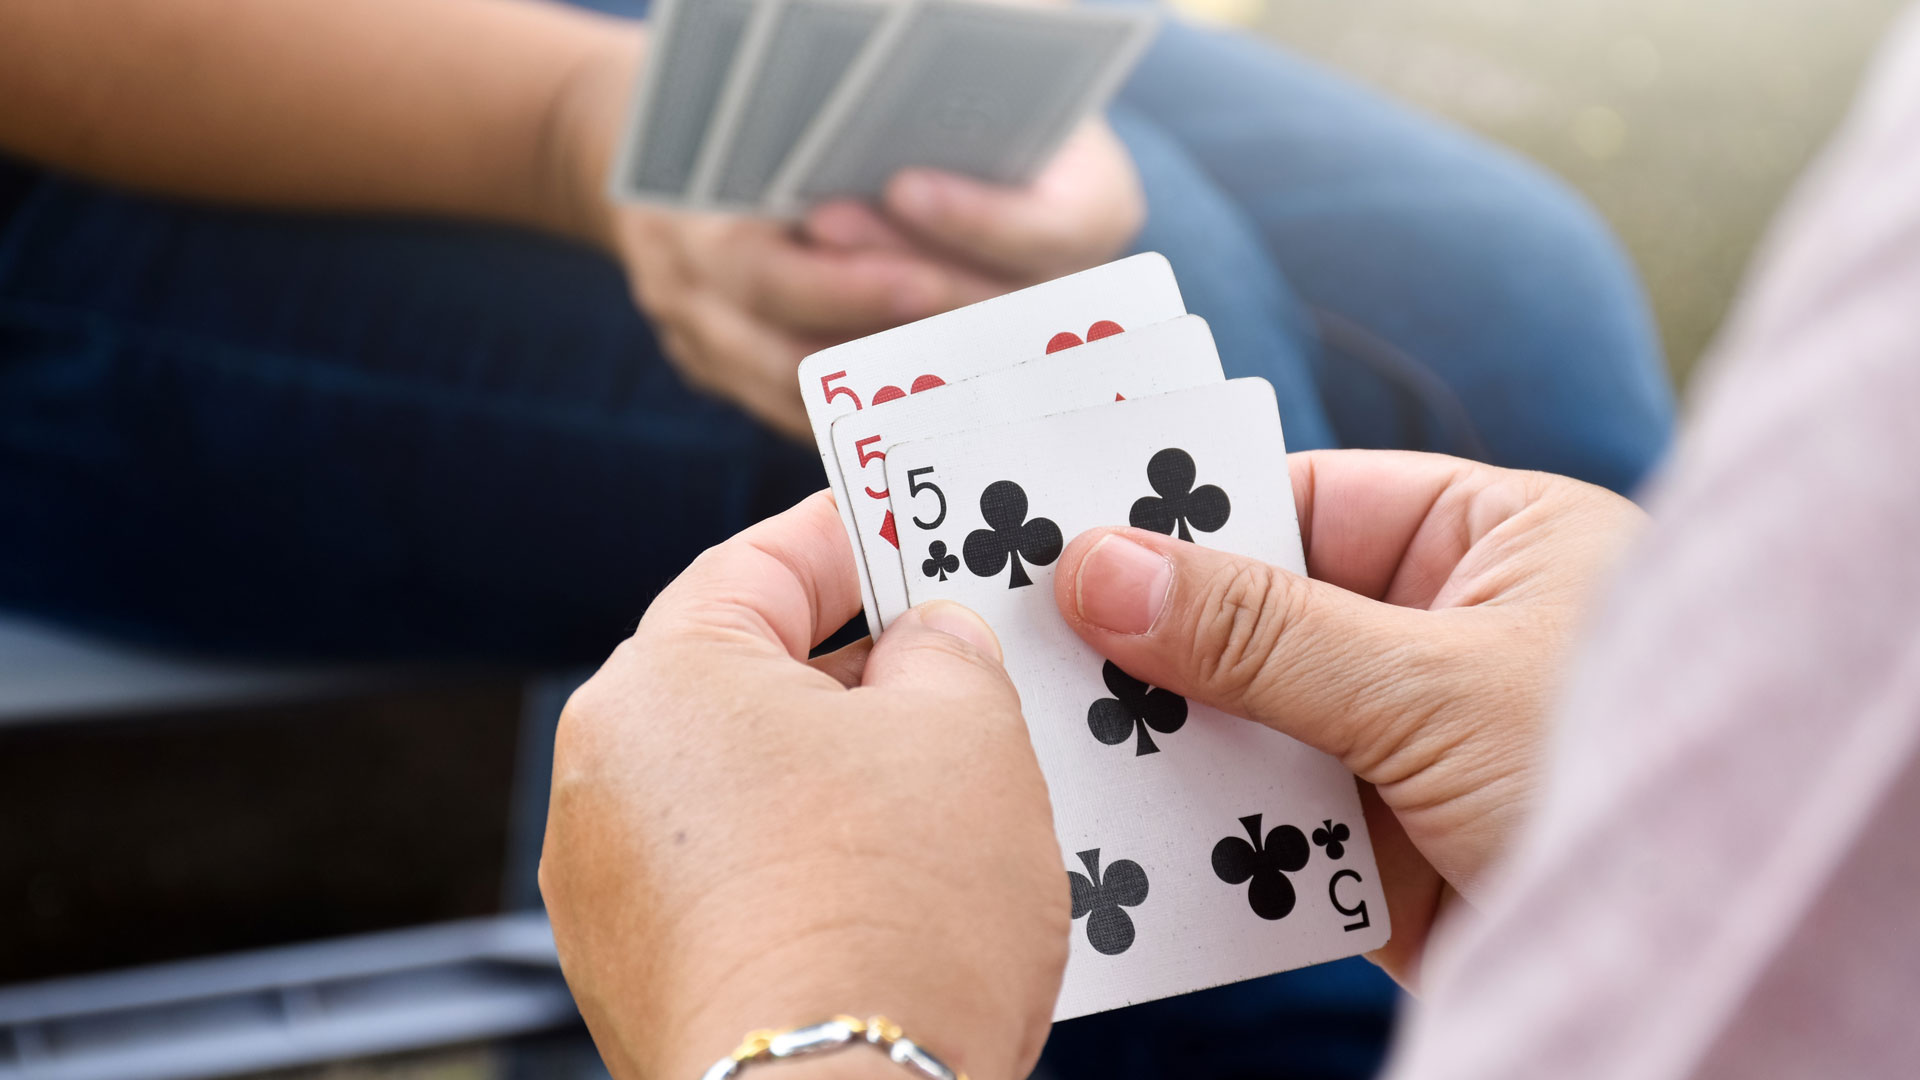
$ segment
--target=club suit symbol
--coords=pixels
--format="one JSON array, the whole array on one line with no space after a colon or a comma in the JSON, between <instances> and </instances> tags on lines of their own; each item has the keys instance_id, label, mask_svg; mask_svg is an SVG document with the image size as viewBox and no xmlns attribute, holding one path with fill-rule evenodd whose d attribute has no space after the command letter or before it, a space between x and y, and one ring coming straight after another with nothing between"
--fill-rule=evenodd
<instances>
[{"instance_id":1,"label":"club suit symbol","mask_svg":"<svg viewBox=\"0 0 1920 1080\"><path fill-rule=\"evenodd\" d=\"M1305 835L1295 826L1282 825L1267 833L1263 842L1260 832L1262 815L1257 814L1239 819L1252 842L1231 836L1221 839L1212 850L1211 862L1217 877L1231 886L1249 882L1248 901L1252 911L1262 919L1277 920L1286 917L1296 906L1296 893L1287 875L1305 868L1311 850Z\"/></svg>"},{"instance_id":2,"label":"club suit symbol","mask_svg":"<svg viewBox=\"0 0 1920 1080\"><path fill-rule=\"evenodd\" d=\"M1151 737L1150 730L1165 735L1177 732L1186 722L1188 711L1187 699L1164 689L1151 687L1127 674L1110 660L1103 664L1102 676L1113 697L1097 699L1088 709L1087 718L1089 728L1097 740L1106 745L1119 745L1137 733L1136 757L1156 753L1160 750Z\"/></svg>"},{"instance_id":3,"label":"club suit symbol","mask_svg":"<svg viewBox=\"0 0 1920 1080\"><path fill-rule=\"evenodd\" d=\"M1215 485L1193 486L1198 472L1192 457L1181 448L1159 450L1147 465L1148 482L1158 496L1142 497L1132 505L1129 521L1135 527L1166 534L1177 534L1181 540L1192 541L1189 526L1202 532L1213 532L1224 526L1230 515L1230 502L1224 490Z\"/></svg>"},{"instance_id":4,"label":"club suit symbol","mask_svg":"<svg viewBox=\"0 0 1920 1080\"><path fill-rule=\"evenodd\" d=\"M1329 819L1324 819L1321 827L1316 827L1311 835L1311 842L1324 850L1329 859L1338 860L1343 857L1345 845L1351 838L1350 828L1345 823L1336 823Z\"/></svg>"},{"instance_id":5,"label":"club suit symbol","mask_svg":"<svg viewBox=\"0 0 1920 1080\"><path fill-rule=\"evenodd\" d=\"M1069 871L1072 920L1087 919L1086 933L1089 943L1104 956L1124 953L1134 943L1136 931L1132 919L1123 908L1140 906L1148 898L1149 882L1144 870L1135 862L1123 859L1112 862L1102 874L1099 864L1098 848L1076 853L1088 873Z\"/></svg>"},{"instance_id":6,"label":"club suit symbol","mask_svg":"<svg viewBox=\"0 0 1920 1080\"><path fill-rule=\"evenodd\" d=\"M964 541L962 552L968 569L978 577L996 577L1010 560L1012 567L1009 588L1019 588L1033 584L1022 563L1023 558L1037 566L1049 565L1058 558L1064 546L1062 534L1056 523L1044 517L1027 518L1028 500L1025 491L1013 481L998 481L988 486L979 498L980 512L988 527L971 532Z\"/></svg>"},{"instance_id":7,"label":"club suit symbol","mask_svg":"<svg viewBox=\"0 0 1920 1080\"><path fill-rule=\"evenodd\" d=\"M928 558L924 560L922 565L923 575L943 582L947 580L949 574L957 573L959 569L959 558L949 552L944 541L936 540L929 543Z\"/></svg>"}]
</instances>

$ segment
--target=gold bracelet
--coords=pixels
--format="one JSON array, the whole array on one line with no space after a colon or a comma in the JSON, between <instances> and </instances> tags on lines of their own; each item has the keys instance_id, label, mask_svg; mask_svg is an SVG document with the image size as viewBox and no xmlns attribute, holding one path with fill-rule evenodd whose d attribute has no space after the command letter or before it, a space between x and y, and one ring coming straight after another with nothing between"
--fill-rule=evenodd
<instances>
[{"instance_id":1,"label":"gold bracelet","mask_svg":"<svg viewBox=\"0 0 1920 1080\"><path fill-rule=\"evenodd\" d=\"M887 1053L888 1057L926 1080L968 1080L965 1074L954 1070L904 1035L899 1026L877 1014L864 1021L844 1014L827 1021L784 1031L758 1030L748 1033L738 1047L703 1073L702 1080L731 1080L745 1070L746 1065L838 1051L863 1042Z\"/></svg>"}]
</instances>

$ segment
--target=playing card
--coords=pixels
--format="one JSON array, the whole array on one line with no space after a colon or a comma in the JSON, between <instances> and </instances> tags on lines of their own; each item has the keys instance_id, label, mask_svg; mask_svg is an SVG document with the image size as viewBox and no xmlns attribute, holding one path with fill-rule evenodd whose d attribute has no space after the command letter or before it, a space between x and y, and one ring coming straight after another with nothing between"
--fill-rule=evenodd
<instances>
[{"instance_id":1,"label":"playing card","mask_svg":"<svg viewBox=\"0 0 1920 1080\"><path fill-rule=\"evenodd\" d=\"M1335 760L1258 724L1227 716L1141 682L1101 658L1066 627L1055 606L1052 579L1065 542L1091 526L1132 524L1300 571L1304 569L1276 401L1265 380L1242 379L1019 422L894 445L884 462L913 604L950 597L980 613L998 633L1050 791L1075 916L1072 950L1055 1016L1067 1018L1378 949L1389 937L1387 913L1354 780Z\"/></svg>"},{"instance_id":2,"label":"playing card","mask_svg":"<svg viewBox=\"0 0 1920 1080\"><path fill-rule=\"evenodd\" d=\"M889 11L886 0L761 0L761 8L734 63L734 71L692 187L692 201L711 208L746 212L760 210L770 181Z\"/></svg>"},{"instance_id":3,"label":"playing card","mask_svg":"<svg viewBox=\"0 0 1920 1080\"><path fill-rule=\"evenodd\" d=\"M831 426L835 459L847 487L859 543L874 591L869 623L876 631L909 606L884 470L887 447L897 443L1081 408L1122 398L1138 398L1224 379L1212 335L1201 317L1188 315L1157 324L1109 336L865 411L841 416Z\"/></svg>"},{"instance_id":4,"label":"playing card","mask_svg":"<svg viewBox=\"0 0 1920 1080\"><path fill-rule=\"evenodd\" d=\"M708 115L693 170L684 187L682 205L689 209L721 209L712 197L718 175L735 132L746 113L747 102L767 54L772 46L772 36L786 0L750 0L751 7L748 19L732 51L720 90Z\"/></svg>"},{"instance_id":5,"label":"playing card","mask_svg":"<svg viewBox=\"0 0 1920 1080\"><path fill-rule=\"evenodd\" d=\"M1151 8L1022 6L962 0L910 0L892 10L774 178L768 197L770 207L789 213L827 197L877 198L890 177L907 166L938 168L1008 185L1028 182L1083 118L1103 106L1149 42L1156 24Z\"/></svg>"},{"instance_id":6,"label":"playing card","mask_svg":"<svg viewBox=\"0 0 1920 1080\"><path fill-rule=\"evenodd\" d=\"M618 200L683 201L709 130L709 124L753 12L752 0L657 0L650 21L650 37L628 125L610 177L611 195Z\"/></svg>"},{"instance_id":7,"label":"playing card","mask_svg":"<svg viewBox=\"0 0 1920 1080\"><path fill-rule=\"evenodd\" d=\"M798 374L809 423L833 494L856 551L861 550L847 486L841 475L831 442L831 422L842 414L874 407L951 382L957 382L1083 341L1158 323L1186 314L1170 265L1158 253L1144 253L814 353L801 361ZM875 612L871 580L863 562L860 572L863 599L870 618Z\"/></svg>"}]
</instances>

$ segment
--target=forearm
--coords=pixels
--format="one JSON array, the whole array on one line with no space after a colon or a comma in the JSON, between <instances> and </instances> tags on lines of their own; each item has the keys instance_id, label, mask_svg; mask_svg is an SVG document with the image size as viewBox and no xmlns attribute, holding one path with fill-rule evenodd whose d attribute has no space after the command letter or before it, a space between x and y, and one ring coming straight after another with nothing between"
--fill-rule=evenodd
<instances>
[{"instance_id":1,"label":"forearm","mask_svg":"<svg viewBox=\"0 0 1920 1080\"><path fill-rule=\"evenodd\" d=\"M547 3L508 0L170 0L15 0L0 20L0 147L47 165L146 190L218 201L309 208L422 212L499 220L598 238L597 209L582 196L598 182L576 174L603 164L604 151L578 152L564 102L586 81L603 97L633 69L641 38L633 25ZM594 122L617 123L617 113L596 107Z\"/></svg>"}]
</instances>

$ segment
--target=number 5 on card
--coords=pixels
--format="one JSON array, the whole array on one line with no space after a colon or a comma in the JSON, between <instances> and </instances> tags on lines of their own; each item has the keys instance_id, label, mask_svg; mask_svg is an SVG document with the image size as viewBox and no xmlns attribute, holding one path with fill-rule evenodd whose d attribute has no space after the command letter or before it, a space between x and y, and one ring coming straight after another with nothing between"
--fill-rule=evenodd
<instances>
[{"instance_id":1,"label":"number 5 on card","mask_svg":"<svg viewBox=\"0 0 1920 1080\"><path fill-rule=\"evenodd\" d=\"M1117 398L1134 399L1222 381L1223 375L1213 339L1203 318L1187 315L1152 326L1124 332L909 398L889 407L840 416L832 425L832 446L841 474L846 481L856 536L871 582L870 622L879 630L908 607L906 582L897 540L901 524L894 521L885 472L886 449L900 443L1111 402ZM913 523L924 529L939 527L917 519Z\"/></svg>"},{"instance_id":2,"label":"number 5 on card","mask_svg":"<svg viewBox=\"0 0 1920 1080\"><path fill-rule=\"evenodd\" d=\"M1144 253L811 354L799 365L799 380L811 430L843 521L858 553L863 550L853 517L849 487L841 476L831 439L831 423L842 415L874 409L948 383L955 383L1106 334L1145 327L1186 314L1170 265L1158 253ZM869 625L879 627L871 577L864 557L859 576Z\"/></svg>"}]
</instances>

